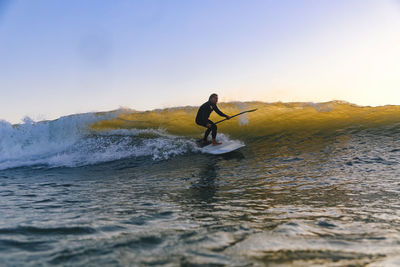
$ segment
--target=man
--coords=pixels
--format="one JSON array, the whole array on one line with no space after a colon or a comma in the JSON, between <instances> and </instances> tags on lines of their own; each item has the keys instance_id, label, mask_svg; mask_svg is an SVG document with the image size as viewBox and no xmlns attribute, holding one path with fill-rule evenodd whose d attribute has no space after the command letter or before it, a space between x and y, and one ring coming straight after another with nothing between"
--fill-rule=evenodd
<instances>
[{"instance_id":1,"label":"man","mask_svg":"<svg viewBox=\"0 0 400 267\"><path fill-rule=\"evenodd\" d=\"M203 139L203 143L206 144L207 142L208 135L212 132L212 145L218 145L222 143L216 141L217 130L217 126L212 121L208 119L210 115L213 110L219 115L228 119L231 117L227 115L220 111L217 106L218 99L218 95L216 94L211 94L208 101L202 105L201 105L199 109L195 120L197 124L207 128Z\"/></svg>"}]
</instances>

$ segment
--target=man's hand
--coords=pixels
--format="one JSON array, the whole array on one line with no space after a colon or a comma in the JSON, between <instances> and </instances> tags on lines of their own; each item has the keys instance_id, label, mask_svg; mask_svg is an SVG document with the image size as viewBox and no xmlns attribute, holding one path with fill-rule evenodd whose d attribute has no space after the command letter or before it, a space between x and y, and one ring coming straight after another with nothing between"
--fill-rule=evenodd
<instances>
[{"instance_id":1,"label":"man's hand","mask_svg":"<svg viewBox=\"0 0 400 267\"><path fill-rule=\"evenodd\" d=\"M209 123L206 124L207 128L211 128L211 124Z\"/></svg>"},{"instance_id":2,"label":"man's hand","mask_svg":"<svg viewBox=\"0 0 400 267\"><path fill-rule=\"evenodd\" d=\"M226 118L229 120L231 117L227 115Z\"/></svg>"}]
</instances>

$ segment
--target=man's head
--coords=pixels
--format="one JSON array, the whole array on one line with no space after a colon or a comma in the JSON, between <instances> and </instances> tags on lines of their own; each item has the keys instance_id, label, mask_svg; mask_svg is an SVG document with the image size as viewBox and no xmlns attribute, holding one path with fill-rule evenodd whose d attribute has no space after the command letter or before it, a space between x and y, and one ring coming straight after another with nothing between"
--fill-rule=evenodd
<instances>
[{"instance_id":1,"label":"man's head","mask_svg":"<svg viewBox=\"0 0 400 267\"><path fill-rule=\"evenodd\" d=\"M212 104L216 104L218 101L218 95L214 93L210 95L209 100Z\"/></svg>"}]
</instances>

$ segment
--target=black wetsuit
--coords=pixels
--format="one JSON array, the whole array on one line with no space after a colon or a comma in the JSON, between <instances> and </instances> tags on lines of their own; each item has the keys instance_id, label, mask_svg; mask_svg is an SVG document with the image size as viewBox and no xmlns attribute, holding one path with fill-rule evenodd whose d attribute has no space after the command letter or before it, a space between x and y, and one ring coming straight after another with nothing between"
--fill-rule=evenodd
<instances>
[{"instance_id":1,"label":"black wetsuit","mask_svg":"<svg viewBox=\"0 0 400 267\"><path fill-rule=\"evenodd\" d=\"M207 102L200 106L195 120L197 124L206 127L207 129L204 136L204 140L206 141L208 136L212 130L212 138L215 139L217 134L217 127L212 121L208 119L210 115L213 110L218 114L224 117L228 117L224 113L220 111L216 105L217 104L213 104L209 101L207 101ZM212 125L209 129L207 126L208 123Z\"/></svg>"}]
</instances>

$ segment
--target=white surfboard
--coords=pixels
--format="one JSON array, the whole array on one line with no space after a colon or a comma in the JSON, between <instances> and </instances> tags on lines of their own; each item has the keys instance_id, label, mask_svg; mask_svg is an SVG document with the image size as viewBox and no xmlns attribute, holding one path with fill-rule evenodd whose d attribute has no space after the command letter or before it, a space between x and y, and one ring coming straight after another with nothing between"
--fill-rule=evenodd
<instances>
[{"instance_id":1,"label":"white surfboard","mask_svg":"<svg viewBox=\"0 0 400 267\"><path fill-rule=\"evenodd\" d=\"M236 141L223 141L222 144L214 146L212 144L202 147L201 150L204 153L214 154L215 155L227 153L238 149L245 146L243 143Z\"/></svg>"}]
</instances>

